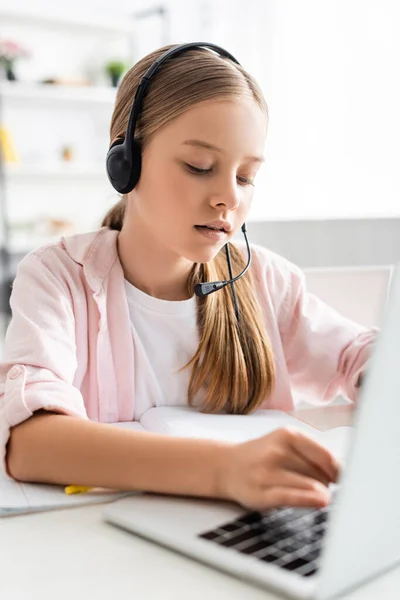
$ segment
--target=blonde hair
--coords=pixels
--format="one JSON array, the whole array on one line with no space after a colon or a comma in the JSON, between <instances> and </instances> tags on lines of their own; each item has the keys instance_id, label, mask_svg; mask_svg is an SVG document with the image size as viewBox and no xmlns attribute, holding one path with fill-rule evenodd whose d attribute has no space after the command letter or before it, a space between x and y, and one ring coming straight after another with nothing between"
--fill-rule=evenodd
<instances>
[{"instance_id":1,"label":"blonde hair","mask_svg":"<svg viewBox=\"0 0 400 600\"><path fill-rule=\"evenodd\" d=\"M202 409L208 413L227 412L237 414L247 414L254 410L271 395L275 380L275 368L271 346L263 321L263 316L254 292L250 269L245 275L235 283L240 312L240 321L238 325L230 285L204 298L197 298L197 318L200 340L198 348L192 359L182 369L192 367L188 393L188 404L193 405L197 393L203 389ZM184 52L161 66L149 87L135 133L143 149L158 129L197 103L214 99L240 100L246 97L253 99L268 117L267 105L255 80L240 66L204 48L196 48ZM144 57L127 72L119 86L110 129L110 143L125 135L132 102L141 77L154 61L171 46L165 46ZM195 284L199 282L230 279L224 248L211 262L195 264L188 282L189 293L193 296ZM117 230L122 230L127 197L123 197L104 217L102 225ZM233 274L241 272L245 265L243 254L234 244L229 243Z\"/></svg>"}]
</instances>

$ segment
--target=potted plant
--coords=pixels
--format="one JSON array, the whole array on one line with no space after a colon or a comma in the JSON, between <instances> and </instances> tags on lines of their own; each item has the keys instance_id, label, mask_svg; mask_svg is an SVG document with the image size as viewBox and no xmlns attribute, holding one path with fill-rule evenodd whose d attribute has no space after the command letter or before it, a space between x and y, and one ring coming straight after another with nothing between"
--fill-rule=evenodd
<instances>
[{"instance_id":1,"label":"potted plant","mask_svg":"<svg viewBox=\"0 0 400 600\"><path fill-rule=\"evenodd\" d=\"M2 64L4 68L7 80L11 81L15 81L17 78L14 69L16 60L23 57L28 57L29 53L21 46L17 43L11 40L0 40L0 64Z\"/></svg>"},{"instance_id":2,"label":"potted plant","mask_svg":"<svg viewBox=\"0 0 400 600\"><path fill-rule=\"evenodd\" d=\"M106 63L105 67L106 71L110 77L111 81L113 87L117 87L120 79L126 68L125 62L117 60L113 60Z\"/></svg>"}]
</instances>

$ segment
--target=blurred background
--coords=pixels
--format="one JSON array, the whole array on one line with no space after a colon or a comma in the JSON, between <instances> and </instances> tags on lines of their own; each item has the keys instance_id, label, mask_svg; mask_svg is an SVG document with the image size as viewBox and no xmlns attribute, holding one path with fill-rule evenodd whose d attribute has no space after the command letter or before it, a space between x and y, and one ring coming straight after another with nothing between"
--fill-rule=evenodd
<instances>
[{"instance_id":1,"label":"blurred background","mask_svg":"<svg viewBox=\"0 0 400 600\"><path fill-rule=\"evenodd\" d=\"M206 40L226 47L259 80L269 105L270 121L265 164L259 174L248 228L251 241L270 247L307 270L312 288L341 305L344 289L350 294L342 310L368 324L379 322L390 269L400 258L400 181L399 177L400 139L400 88L398 81L400 6L395 0L223 0L166 0L162 2L120 0L116 5L105 0L71 0L62 7L51 0L0 0L0 193L1 311L7 323L9 291L19 260L35 246L64 235L98 228L105 212L119 198L107 181L104 164L108 143L108 130L118 82L126 70L146 53L164 44Z\"/></svg>"}]
</instances>

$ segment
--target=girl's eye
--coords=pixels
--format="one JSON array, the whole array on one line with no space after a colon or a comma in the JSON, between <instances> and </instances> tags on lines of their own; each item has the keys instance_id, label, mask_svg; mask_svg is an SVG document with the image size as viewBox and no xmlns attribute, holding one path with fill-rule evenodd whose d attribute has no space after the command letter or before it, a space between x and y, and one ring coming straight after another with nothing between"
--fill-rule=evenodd
<instances>
[{"instance_id":1,"label":"girl's eye","mask_svg":"<svg viewBox=\"0 0 400 600\"><path fill-rule=\"evenodd\" d=\"M185 166L189 172L199 175L205 175L211 172L213 168L206 169L202 169L194 166L188 163L185 163ZM252 180L248 178L238 176L237 178L238 182L242 185L249 185L254 186L253 180Z\"/></svg>"},{"instance_id":2,"label":"girl's eye","mask_svg":"<svg viewBox=\"0 0 400 600\"><path fill-rule=\"evenodd\" d=\"M199 175L206 174L212 171L210 170L212 169L204 169L198 168L194 166L189 164L190 163L185 163L186 168L191 172Z\"/></svg>"},{"instance_id":3,"label":"girl's eye","mask_svg":"<svg viewBox=\"0 0 400 600\"><path fill-rule=\"evenodd\" d=\"M243 185L249 185L254 186L254 184L253 180L246 178L242 177L238 177L238 181Z\"/></svg>"}]
</instances>

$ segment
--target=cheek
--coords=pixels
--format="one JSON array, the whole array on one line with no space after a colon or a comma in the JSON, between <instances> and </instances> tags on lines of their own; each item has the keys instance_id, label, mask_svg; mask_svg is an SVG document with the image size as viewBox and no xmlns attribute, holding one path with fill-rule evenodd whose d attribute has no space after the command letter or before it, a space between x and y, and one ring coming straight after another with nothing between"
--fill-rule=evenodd
<instances>
[{"instance_id":1,"label":"cheek","mask_svg":"<svg viewBox=\"0 0 400 600\"><path fill-rule=\"evenodd\" d=\"M145 194L146 209L147 218L151 220L158 230L171 232L176 231L178 232L182 230L182 224L187 220L187 216L182 208L185 204L189 206L189 198L194 196L190 192L190 188L187 184L185 176L180 174L175 167L170 168L162 167L157 172L156 176L153 175L147 183Z\"/></svg>"},{"instance_id":2,"label":"cheek","mask_svg":"<svg viewBox=\"0 0 400 600\"><path fill-rule=\"evenodd\" d=\"M166 201L170 204L179 204L182 198L188 197L188 192L193 189L193 183L190 178L183 171L178 165L174 164L170 165L161 165L157 172L156 176L153 175L152 180L152 191L165 198Z\"/></svg>"},{"instance_id":3,"label":"cheek","mask_svg":"<svg viewBox=\"0 0 400 600\"><path fill-rule=\"evenodd\" d=\"M250 208L252 203L254 193L252 189L251 191L245 191L241 199L239 210L242 214L246 214Z\"/></svg>"},{"instance_id":4,"label":"cheek","mask_svg":"<svg viewBox=\"0 0 400 600\"><path fill-rule=\"evenodd\" d=\"M193 186L194 180L189 174L185 173L183 169L178 165L173 165L165 175L165 179L168 180L168 185L170 192L176 196L183 196L187 194L188 190L193 190Z\"/></svg>"}]
</instances>

